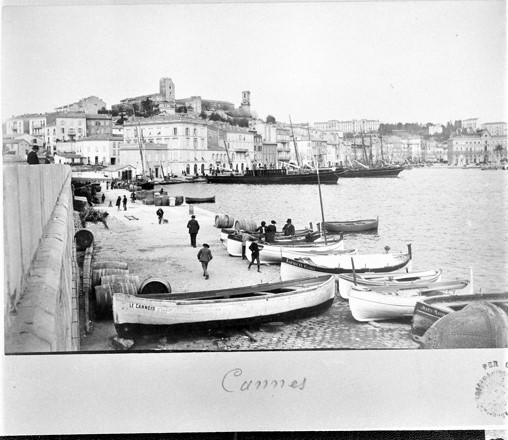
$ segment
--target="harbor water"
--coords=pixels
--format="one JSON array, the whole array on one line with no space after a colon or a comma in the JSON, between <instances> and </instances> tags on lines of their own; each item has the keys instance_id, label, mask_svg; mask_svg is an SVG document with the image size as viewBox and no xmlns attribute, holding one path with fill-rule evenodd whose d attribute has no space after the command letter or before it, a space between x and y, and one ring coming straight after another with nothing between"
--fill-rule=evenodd
<instances>
[{"instance_id":1,"label":"harbor water","mask_svg":"<svg viewBox=\"0 0 508 440\"><path fill-rule=\"evenodd\" d=\"M365 219L379 217L379 227L376 233L345 235L345 248L358 248L359 253L381 253L387 245L392 252L405 251L410 243L413 255L413 270L443 269L443 280L468 276L471 267L474 275L474 291L491 292L508 291L508 171L484 171L477 169L456 169L437 167L428 167L402 171L398 178L340 178L337 185L321 185L325 221ZM163 186L170 196L205 197L216 195L216 204L199 205L217 214L227 214L237 219L253 220L257 222L275 220L279 231L289 217L299 230L321 221L321 210L317 185L238 185L194 183Z\"/></svg>"}]
</instances>

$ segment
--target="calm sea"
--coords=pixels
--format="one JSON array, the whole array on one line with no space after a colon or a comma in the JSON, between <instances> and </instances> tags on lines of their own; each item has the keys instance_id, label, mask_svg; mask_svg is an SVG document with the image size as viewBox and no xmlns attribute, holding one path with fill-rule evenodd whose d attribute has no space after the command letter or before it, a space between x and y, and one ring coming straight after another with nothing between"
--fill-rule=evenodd
<instances>
[{"instance_id":1,"label":"calm sea","mask_svg":"<svg viewBox=\"0 0 508 440\"><path fill-rule=\"evenodd\" d=\"M380 253L388 244L393 252L405 251L407 243L412 245L413 259L413 270L443 269L443 279L469 276L469 267L473 269L474 291L493 292L508 291L508 171L484 171L477 169L456 169L430 167L405 170L396 178L365 178L339 179L338 185L321 185L325 221L365 219L379 216L379 228L376 234L350 234L345 236L345 247L358 249L359 253ZM278 229L282 228L287 218L291 218L297 230L321 221L318 185L228 185L195 183L164 186L170 195L203 197L216 195L216 203L199 205L217 214L228 214L237 219L253 220L257 222L276 220Z\"/></svg>"}]
</instances>

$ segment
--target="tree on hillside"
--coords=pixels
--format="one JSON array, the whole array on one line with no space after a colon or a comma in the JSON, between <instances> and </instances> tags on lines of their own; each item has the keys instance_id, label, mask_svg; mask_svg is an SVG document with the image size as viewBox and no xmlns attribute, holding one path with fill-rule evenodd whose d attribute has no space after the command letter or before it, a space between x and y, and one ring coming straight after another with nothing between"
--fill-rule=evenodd
<instances>
[{"instance_id":1,"label":"tree on hillside","mask_svg":"<svg viewBox=\"0 0 508 440\"><path fill-rule=\"evenodd\" d=\"M145 117L149 117L154 115L156 113L155 108L154 102L148 98L147 99L141 102L141 112Z\"/></svg>"},{"instance_id":2,"label":"tree on hillside","mask_svg":"<svg viewBox=\"0 0 508 440\"><path fill-rule=\"evenodd\" d=\"M276 123L276 119L272 115L268 115L266 118L266 123L270 123L272 124Z\"/></svg>"},{"instance_id":3,"label":"tree on hillside","mask_svg":"<svg viewBox=\"0 0 508 440\"><path fill-rule=\"evenodd\" d=\"M200 113L200 117L205 120L207 119L207 115L205 111L203 111Z\"/></svg>"}]
</instances>

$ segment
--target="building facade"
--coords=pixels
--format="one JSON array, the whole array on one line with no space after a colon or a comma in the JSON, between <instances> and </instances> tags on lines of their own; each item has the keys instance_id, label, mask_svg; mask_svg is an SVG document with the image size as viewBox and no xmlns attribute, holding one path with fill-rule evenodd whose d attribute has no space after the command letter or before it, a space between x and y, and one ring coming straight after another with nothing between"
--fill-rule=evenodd
<instances>
[{"instance_id":1,"label":"building facade","mask_svg":"<svg viewBox=\"0 0 508 440\"><path fill-rule=\"evenodd\" d=\"M360 119L360 120L341 121L335 120L330 120L326 122L316 122L313 124L315 129L326 131L330 130L333 131L337 131L345 133L366 133L377 132L379 128L380 124L379 120Z\"/></svg>"},{"instance_id":2,"label":"building facade","mask_svg":"<svg viewBox=\"0 0 508 440\"><path fill-rule=\"evenodd\" d=\"M53 152L56 151L56 142L82 140L86 135L86 117L84 113L69 113L56 113L47 115L47 122L44 131L44 136L46 144Z\"/></svg>"},{"instance_id":3,"label":"building facade","mask_svg":"<svg viewBox=\"0 0 508 440\"><path fill-rule=\"evenodd\" d=\"M82 99L77 102L59 107L55 109L55 112L62 113L72 112L76 112L92 114L97 114L99 110L106 109L106 103L98 97L94 96L90 96Z\"/></svg>"}]
</instances>

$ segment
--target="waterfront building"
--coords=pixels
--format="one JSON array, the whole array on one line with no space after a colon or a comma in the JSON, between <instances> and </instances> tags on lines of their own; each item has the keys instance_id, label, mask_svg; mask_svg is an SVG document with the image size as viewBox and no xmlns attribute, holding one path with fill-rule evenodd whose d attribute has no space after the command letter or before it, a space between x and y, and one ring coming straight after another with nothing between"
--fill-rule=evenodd
<instances>
[{"instance_id":1,"label":"waterfront building","mask_svg":"<svg viewBox=\"0 0 508 440\"><path fill-rule=\"evenodd\" d=\"M46 125L44 129L44 135L46 144L54 153L57 141L71 141L83 139L86 135L86 115L83 113L74 113L68 112L66 113L54 113L46 115Z\"/></svg>"},{"instance_id":2,"label":"waterfront building","mask_svg":"<svg viewBox=\"0 0 508 440\"><path fill-rule=\"evenodd\" d=\"M276 128L277 155L277 159L276 166L278 168L287 167L290 160L295 160L294 152L292 153L290 145L290 141L291 137L290 130L284 127L280 126Z\"/></svg>"},{"instance_id":3,"label":"waterfront building","mask_svg":"<svg viewBox=\"0 0 508 440\"><path fill-rule=\"evenodd\" d=\"M144 173L155 179L159 179L171 172L169 165L172 160L172 151L168 150L167 144L158 144L150 142L143 142L141 148L138 143L121 144L119 148L119 161L118 165L129 165L135 169L137 175L142 175Z\"/></svg>"},{"instance_id":4,"label":"waterfront building","mask_svg":"<svg viewBox=\"0 0 508 440\"><path fill-rule=\"evenodd\" d=\"M74 103L55 108L55 112L60 113L74 113L78 112L80 113L97 114L101 110L106 110L106 103L98 97L94 96L89 96L91 97L84 98Z\"/></svg>"},{"instance_id":5,"label":"waterfront building","mask_svg":"<svg viewBox=\"0 0 508 440\"><path fill-rule=\"evenodd\" d=\"M447 142L448 144L447 159L449 164L455 166L462 166L470 163L491 162L498 162L507 158L507 139L506 135L493 135L487 130L479 130L473 134L452 136Z\"/></svg>"},{"instance_id":6,"label":"waterfront building","mask_svg":"<svg viewBox=\"0 0 508 440\"><path fill-rule=\"evenodd\" d=\"M71 152L66 152L58 151L53 154L55 164L81 165L85 164L85 158L77 153Z\"/></svg>"},{"instance_id":7,"label":"waterfront building","mask_svg":"<svg viewBox=\"0 0 508 440\"><path fill-rule=\"evenodd\" d=\"M133 180L136 174L136 168L130 165L115 164L117 165L111 165L103 170L105 176L111 179L128 180Z\"/></svg>"},{"instance_id":8,"label":"waterfront building","mask_svg":"<svg viewBox=\"0 0 508 440\"><path fill-rule=\"evenodd\" d=\"M77 146L77 152L83 156L87 164L114 165L118 163L120 152L120 147L123 143L123 137L120 136L100 134L96 135L88 136L75 143Z\"/></svg>"},{"instance_id":9,"label":"waterfront building","mask_svg":"<svg viewBox=\"0 0 508 440\"><path fill-rule=\"evenodd\" d=\"M86 132L85 136L104 135L112 135L112 119L111 115L107 114L86 114Z\"/></svg>"},{"instance_id":10,"label":"waterfront building","mask_svg":"<svg viewBox=\"0 0 508 440\"><path fill-rule=\"evenodd\" d=\"M28 134L34 136L43 136L43 131L46 124L46 116L42 114L25 114L20 116L9 118L5 123L5 135L10 136L18 136L22 134Z\"/></svg>"},{"instance_id":11,"label":"waterfront building","mask_svg":"<svg viewBox=\"0 0 508 440\"><path fill-rule=\"evenodd\" d=\"M18 155L25 158L29 151L30 152L32 145L37 144L41 152L45 145L43 140L39 137L31 136L27 134L21 134L20 136L12 137L5 136L3 139L3 153L6 153Z\"/></svg>"}]
</instances>

